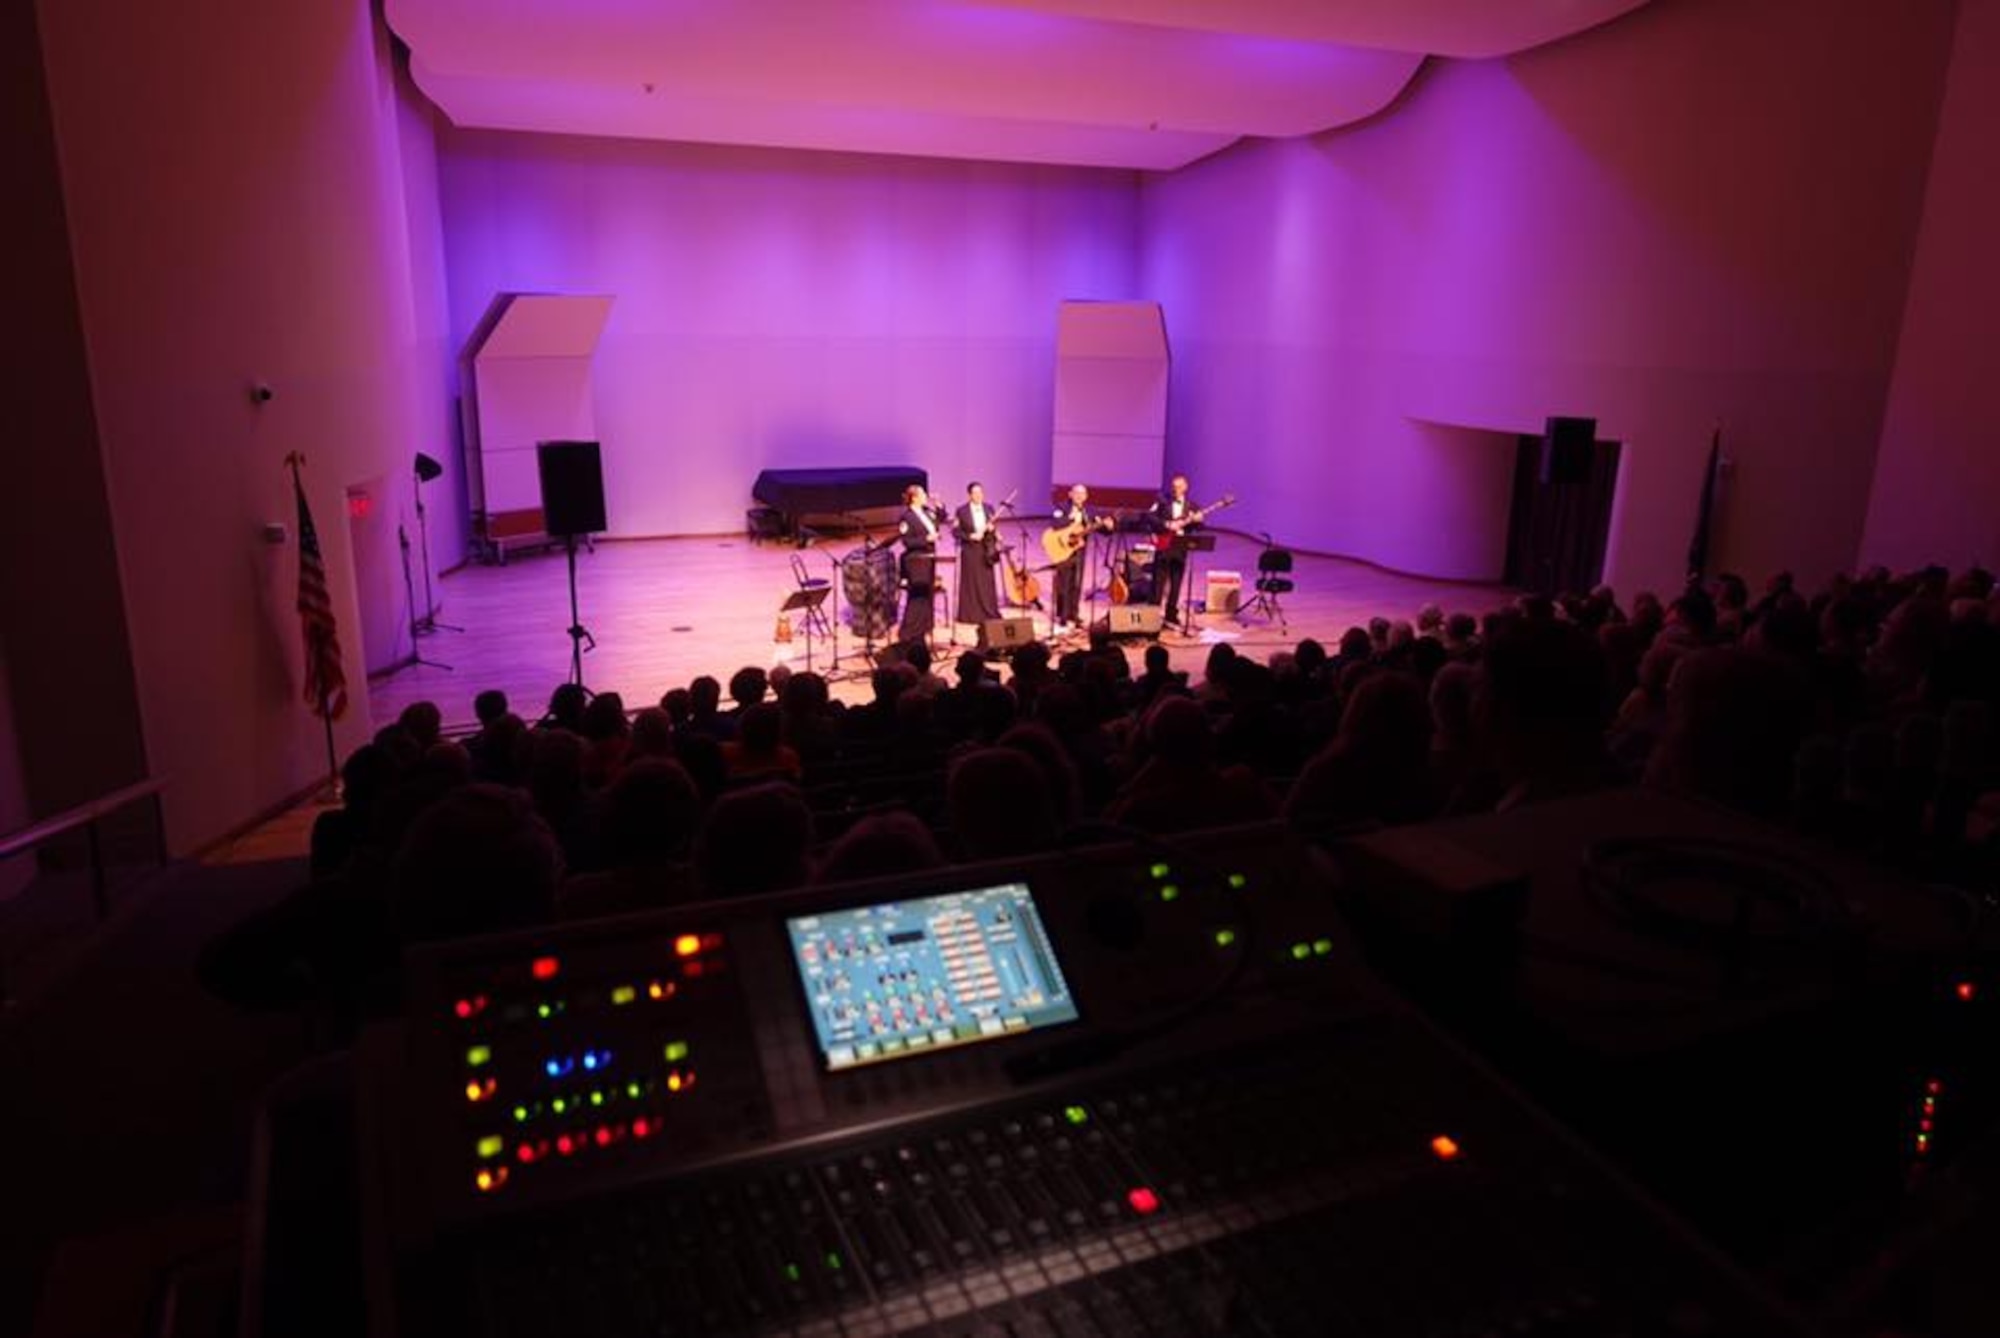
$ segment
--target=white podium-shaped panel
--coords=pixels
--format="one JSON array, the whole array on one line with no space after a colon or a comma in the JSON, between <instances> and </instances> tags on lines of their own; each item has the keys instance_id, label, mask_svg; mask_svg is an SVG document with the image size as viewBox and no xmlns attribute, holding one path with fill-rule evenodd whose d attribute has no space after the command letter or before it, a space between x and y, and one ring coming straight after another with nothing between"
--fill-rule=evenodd
<instances>
[{"instance_id":1,"label":"white podium-shaped panel","mask_svg":"<svg viewBox=\"0 0 2000 1338\"><path fill-rule=\"evenodd\" d=\"M1065 302L1059 305L1051 476L1058 494L1080 481L1110 504L1135 504L1140 494L1151 496L1162 484L1170 359L1161 307L1153 302Z\"/></svg>"},{"instance_id":2,"label":"white podium-shaped panel","mask_svg":"<svg viewBox=\"0 0 2000 1338\"><path fill-rule=\"evenodd\" d=\"M536 443L547 440L597 440L591 374L594 355L611 307L612 297L523 294L498 294L466 349L473 403L467 434L467 476L475 531L490 552L503 556L507 548L545 541L536 456Z\"/></svg>"}]
</instances>

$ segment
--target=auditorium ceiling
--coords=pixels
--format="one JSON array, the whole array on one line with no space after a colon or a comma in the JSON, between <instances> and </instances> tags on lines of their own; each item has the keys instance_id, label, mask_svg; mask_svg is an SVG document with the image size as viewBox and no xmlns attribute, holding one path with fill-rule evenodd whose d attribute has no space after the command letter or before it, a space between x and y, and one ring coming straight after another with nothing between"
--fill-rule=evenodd
<instances>
[{"instance_id":1,"label":"auditorium ceiling","mask_svg":"<svg viewBox=\"0 0 2000 1338\"><path fill-rule=\"evenodd\" d=\"M411 49L411 69L420 88L459 126L534 132L1171 171L1247 136L1292 137L1352 124L1388 108L1430 55L1485 58L1526 50L1613 20L1648 0L385 0L389 25Z\"/></svg>"}]
</instances>

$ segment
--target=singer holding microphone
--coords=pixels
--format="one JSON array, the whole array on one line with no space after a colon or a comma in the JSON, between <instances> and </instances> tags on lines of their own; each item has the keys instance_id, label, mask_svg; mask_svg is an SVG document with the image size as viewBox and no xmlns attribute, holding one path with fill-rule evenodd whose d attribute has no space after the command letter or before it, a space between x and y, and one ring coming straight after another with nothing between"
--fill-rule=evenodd
<instances>
[{"instance_id":1,"label":"singer holding microphone","mask_svg":"<svg viewBox=\"0 0 2000 1338\"><path fill-rule=\"evenodd\" d=\"M935 553L940 524L922 485L912 484L904 490L905 509L898 521L898 537L903 547L901 566L906 598L898 635L901 642L928 641L934 622Z\"/></svg>"}]
</instances>

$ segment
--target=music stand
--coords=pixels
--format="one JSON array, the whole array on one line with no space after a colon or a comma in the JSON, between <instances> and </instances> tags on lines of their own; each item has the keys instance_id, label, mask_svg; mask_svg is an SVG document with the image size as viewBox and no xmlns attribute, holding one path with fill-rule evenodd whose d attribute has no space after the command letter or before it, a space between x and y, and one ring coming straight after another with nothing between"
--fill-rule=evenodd
<instances>
[{"instance_id":1,"label":"music stand","mask_svg":"<svg viewBox=\"0 0 2000 1338\"><path fill-rule=\"evenodd\" d=\"M1216 548L1216 536L1212 533L1187 533L1182 535L1182 546L1189 559L1183 575L1182 606L1183 611L1182 630L1187 636L1194 636L1200 631L1199 622L1194 611L1197 572L1196 553L1212 553ZM1202 609L1206 613L1205 597Z\"/></svg>"},{"instance_id":2,"label":"music stand","mask_svg":"<svg viewBox=\"0 0 2000 1338\"><path fill-rule=\"evenodd\" d=\"M793 590L782 603L779 613L782 618L803 610L807 616L801 622L806 648L806 672L813 672L813 644L815 623L824 618L821 608L829 596L831 585Z\"/></svg>"}]
</instances>

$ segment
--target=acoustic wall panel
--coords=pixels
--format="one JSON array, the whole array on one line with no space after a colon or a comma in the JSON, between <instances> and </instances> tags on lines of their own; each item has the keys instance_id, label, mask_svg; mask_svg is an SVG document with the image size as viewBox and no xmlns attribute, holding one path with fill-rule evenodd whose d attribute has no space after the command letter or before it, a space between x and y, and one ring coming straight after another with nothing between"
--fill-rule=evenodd
<instances>
[{"instance_id":1,"label":"acoustic wall panel","mask_svg":"<svg viewBox=\"0 0 2000 1338\"><path fill-rule=\"evenodd\" d=\"M597 439L592 380L593 358L613 300L607 296L500 294L469 348L472 363L475 431L467 436L467 469L475 530L490 552L503 553L508 546L541 541L545 537L536 454L538 441Z\"/></svg>"},{"instance_id":2,"label":"acoustic wall panel","mask_svg":"<svg viewBox=\"0 0 2000 1338\"><path fill-rule=\"evenodd\" d=\"M1058 493L1081 481L1100 494L1151 492L1162 484L1170 359L1161 307L1153 302L1065 302L1059 305L1051 478Z\"/></svg>"}]
</instances>

